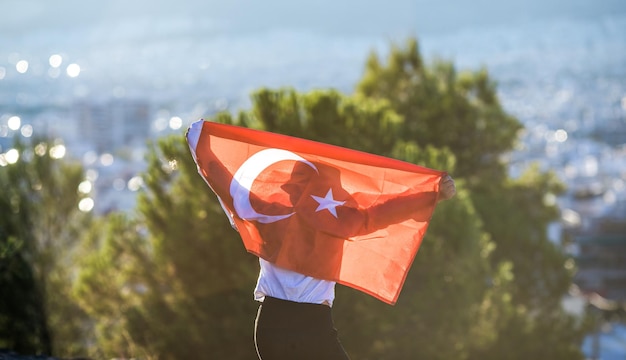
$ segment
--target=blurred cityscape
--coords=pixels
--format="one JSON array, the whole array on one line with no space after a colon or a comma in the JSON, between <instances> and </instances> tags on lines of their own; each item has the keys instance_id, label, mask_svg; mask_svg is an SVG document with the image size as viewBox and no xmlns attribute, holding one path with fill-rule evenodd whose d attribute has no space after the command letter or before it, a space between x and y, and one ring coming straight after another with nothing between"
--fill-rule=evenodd
<instances>
[{"instance_id":1,"label":"blurred cityscape","mask_svg":"<svg viewBox=\"0 0 626 360\"><path fill-rule=\"evenodd\" d=\"M389 38L373 35L331 35L313 31L277 29L255 33L217 34L209 24L148 18L81 25L80 29L39 28L13 36L0 35L0 166L5 166L23 156L12 149L15 137L29 138L47 137L54 139L56 156L80 160L87 171L83 190L90 198L80 209L101 214L115 210L132 211L145 165L146 141L168 134L182 134L189 123L223 110L235 112L249 107L249 92L261 87L290 86L302 91L333 87L350 94L362 72L368 54L373 50L384 56L390 47ZM550 238L576 258L576 287L565 305L579 313L588 304L605 311L623 311L626 303L626 12L586 18L562 18L521 22L511 26L495 25L467 27L461 30L426 34L419 37L422 52L428 61L438 58L452 61L460 71L487 68L495 82L504 108L526 126L517 149L509 156L511 176L519 177L530 164L538 164L541 169L554 171L568 187L563 196L546 195L544 201L560 205L562 220L550 227ZM587 355L601 346L603 359L622 358L626 352L626 330L620 326L603 329L602 338L591 338L584 344Z\"/></svg>"}]
</instances>

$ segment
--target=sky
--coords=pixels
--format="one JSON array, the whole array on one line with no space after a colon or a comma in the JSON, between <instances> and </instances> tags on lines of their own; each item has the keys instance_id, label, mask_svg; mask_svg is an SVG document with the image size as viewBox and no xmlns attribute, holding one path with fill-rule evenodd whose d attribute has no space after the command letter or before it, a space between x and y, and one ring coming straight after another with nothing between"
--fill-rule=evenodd
<instances>
[{"instance_id":1,"label":"sky","mask_svg":"<svg viewBox=\"0 0 626 360\"><path fill-rule=\"evenodd\" d=\"M0 0L0 36L18 36L25 32L39 29L78 30L82 27L100 23L104 24L145 19L178 19L194 24L201 24L212 33L227 34L262 32L277 30L294 30L340 36L384 36L393 37L420 34L455 32L468 27L508 25L547 19L600 17L610 14L626 12L626 1L622 0L313 0L304 1L284 0L112 0L94 2L81 0Z\"/></svg>"}]
</instances>

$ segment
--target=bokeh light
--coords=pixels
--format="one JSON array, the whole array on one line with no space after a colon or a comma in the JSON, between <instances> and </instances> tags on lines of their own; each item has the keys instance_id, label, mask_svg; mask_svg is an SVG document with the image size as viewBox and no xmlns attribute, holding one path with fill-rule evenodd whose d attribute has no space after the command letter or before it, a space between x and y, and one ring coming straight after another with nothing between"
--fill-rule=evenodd
<instances>
[{"instance_id":1,"label":"bokeh light","mask_svg":"<svg viewBox=\"0 0 626 360\"><path fill-rule=\"evenodd\" d=\"M128 189L131 191L138 191L144 184L143 179L139 176L133 176L128 182Z\"/></svg>"},{"instance_id":2,"label":"bokeh light","mask_svg":"<svg viewBox=\"0 0 626 360\"><path fill-rule=\"evenodd\" d=\"M33 134L33 128L31 125L27 124L22 127L20 131L23 137L28 138L30 138Z\"/></svg>"},{"instance_id":3,"label":"bokeh light","mask_svg":"<svg viewBox=\"0 0 626 360\"><path fill-rule=\"evenodd\" d=\"M79 65L75 63L71 63L73 64L68 65L66 69L66 72L68 76L74 78L79 76L81 71L81 69Z\"/></svg>"},{"instance_id":4,"label":"bokeh light","mask_svg":"<svg viewBox=\"0 0 626 360\"><path fill-rule=\"evenodd\" d=\"M543 198L542 200L543 200L544 205L548 206L552 206L556 205L556 201L557 199L555 195L551 193L546 193Z\"/></svg>"},{"instance_id":5,"label":"bokeh light","mask_svg":"<svg viewBox=\"0 0 626 360\"><path fill-rule=\"evenodd\" d=\"M14 130L14 131L19 129L21 125L21 118L18 116L12 116L8 119L7 123L7 127L8 125L9 129Z\"/></svg>"},{"instance_id":6,"label":"bokeh light","mask_svg":"<svg viewBox=\"0 0 626 360\"><path fill-rule=\"evenodd\" d=\"M50 157L54 159L60 159L64 157L66 153L66 147L62 144L58 144L50 148Z\"/></svg>"},{"instance_id":7,"label":"bokeh light","mask_svg":"<svg viewBox=\"0 0 626 360\"><path fill-rule=\"evenodd\" d=\"M168 124L167 118L159 117L153 122L153 126L155 130L155 131L159 132L164 130L167 128Z\"/></svg>"},{"instance_id":8,"label":"bokeh light","mask_svg":"<svg viewBox=\"0 0 626 360\"><path fill-rule=\"evenodd\" d=\"M554 135L557 142L564 142L567 140L568 136L567 132L563 129L560 129L556 131Z\"/></svg>"},{"instance_id":9,"label":"bokeh light","mask_svg":"<svg viewBox=\"0 0 626 360\"><path fill-rule=\"evenodd\" d=\"M99 175L98 171L94 169L88 169L86 172L86 179L92 182L94 182L98 179Z\"/></svg>"},{"instance_id":10,"label":"bokeh light","mask_svg":"<svg viewBox=\"0 0 626 360\"><path fill-rule=\"evenodd\" d=\"M28 61L24 60L21 60L17 62L15 66L17 71L22 74L26 73L28 71L29 65Z\"/></svg>"},{"instance_id":11,"label":"bokeh light","mask_svg":"<svg viewBox=\"0 0 626 360\"><path fill-rule=\"evenodd\" d=\"M16 163L19 159L20 155L18 150L16 149L9 149L4 155L4 157L6 161L8 164L12 164Z\"/></svg>"},{"instance_id":12,"label":"bokeh light","mask_svg":"<svg viewBox=\"0 0 626 360\"><path fill-rule=\"evenodd\" d=\"M98 159L98 156L96 152L94 151L87 151L83 156L83 164L87 165L91 165L95 163Z\"/></svg>"},{"instance_id":13,"label":"bokeh light","mask_svg":"<svg viewBox=\"0 0 626 360\"><path fill-rule=\"evenodd\" d=\"M112 154L108 153L105 153L100 156L100 162L102 166L109 166L113 164L114 162L114 157Z\"/></svg>"},{"instance_id":14,"label":"bokeh light","mask_svg":"<svg viewBox=\"0 0 626 360\"><path fill-rule=\"evenodd\" d=\"M78 187L78 190L80 193L87 194L91 192L93 188L91 181L87 180L85 180L81 182Z\"/></svg>"},{"instance_id":15,"label":"bokeh light","mask_svg":"<svg viewBox=\"0 0 626 360\"><path fill-rule=\"evenodd\" d=\"M87 212L91 211L94 207L95 204L93 199L88 197L88 198L81 199L78 205L79 210L83 212Z\"/></svg>"},{"instance_id":16,"label":"bokeh light","mask_svg":"<svg viewBox=\"0 0 626 360\"><path fill-rule=\"evenodd\" d=\"M60 66L62 63L62 56L58 54L54 54L49 57L49 63L51 67L56 68L60 67Z\"/></svg>"},{"instance_id":17,"label":"bokeh light","mask_svg":"<svg viewBox=\"0 0 626 360\"><path fill-rule=\"evenodd\" d=\"M182 126L182 120L180 117L176 116L172 117L171 117L169 121L169 127L173 130L177 130L181 128Z\"/></svg>"},{"instance_id":18,"label":"bokeh light","mask_svg":"<svg viewBox=\"0 0 626 360\"><path fill-rule=\"evenodd\" d=\"M47 150L47 145L44 143L40 143L35 146L35 154L39 156L43 156L46 154Z\"/></svg>"},{"instance_id":19,"label":"bokeh light","mask_svg":"<svg viewBox=\"0 0 626 360\"><path fill-rule=\"evenodd\" d=\"M580 226L581 222L581 217L579 213L571 209L566 208L562 210L562 214L561 217L565 224L569 226L574 227Z\"/></svg>"}]
</instances>

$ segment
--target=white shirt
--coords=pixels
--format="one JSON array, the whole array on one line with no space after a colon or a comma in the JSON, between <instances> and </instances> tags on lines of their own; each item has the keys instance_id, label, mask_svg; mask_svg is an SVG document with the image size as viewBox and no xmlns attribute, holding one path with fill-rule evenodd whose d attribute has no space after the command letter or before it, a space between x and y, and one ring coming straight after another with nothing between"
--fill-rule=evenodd
<instances>
[{"instance_id":1,"label":"white shirt","mask_svg":"<svg viewBox=\"0 0 626 360\"><path fill-rule=\"evenodd\" d=\"M259 258L260 266L260 273L254 293L254 299L262 302L267 295L279 299L303 303L324 304L332 306L335 296L335 282L318 279L278 267L267 261Z\"/></svg>"}]
</instances>

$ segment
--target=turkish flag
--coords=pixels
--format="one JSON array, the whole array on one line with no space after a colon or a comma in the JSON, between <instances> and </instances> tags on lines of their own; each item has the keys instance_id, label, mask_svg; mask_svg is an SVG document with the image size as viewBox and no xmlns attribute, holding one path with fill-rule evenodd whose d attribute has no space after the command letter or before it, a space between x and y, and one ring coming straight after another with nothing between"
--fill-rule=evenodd
<instances>
[{"instance_id":1,"label":"turkish flag","mask_svg":"<svg viewBox=\"0 0 626 360\"><path fill-rule=\"evenodd\" d=\"M200 174L217 196L222 206L239 232L246 250L280 267L320 279L331 280L362 291L390 304L395 304L436 205L440 179L445 173L397 160L322 143L252 129L200 120L192 124L187 131L187 141Z\"/></svg>"}]
</instances>

